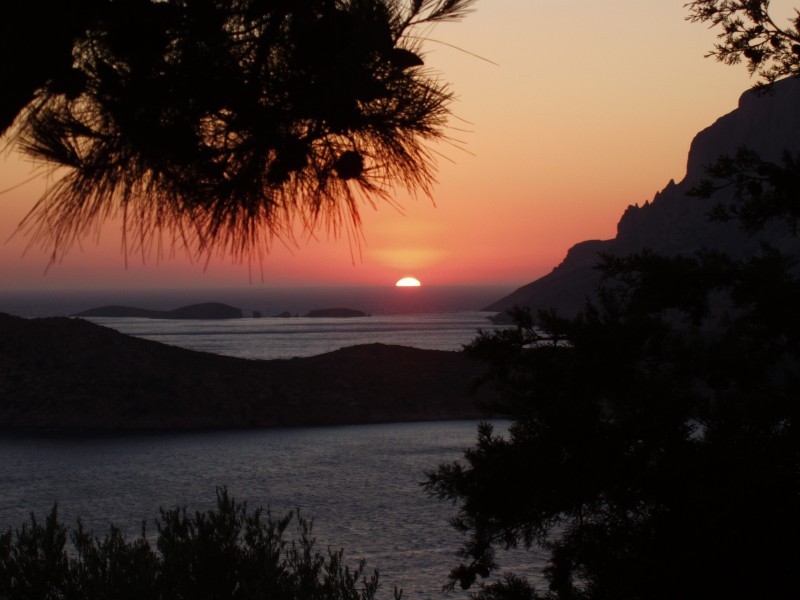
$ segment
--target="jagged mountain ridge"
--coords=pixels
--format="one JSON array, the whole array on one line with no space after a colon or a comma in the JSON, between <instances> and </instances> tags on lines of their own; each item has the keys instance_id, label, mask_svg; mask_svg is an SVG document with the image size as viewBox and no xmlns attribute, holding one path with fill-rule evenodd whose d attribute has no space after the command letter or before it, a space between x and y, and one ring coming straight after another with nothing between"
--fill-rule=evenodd
<instances>
[{"instance_id":1,"label":"jagged mountain ridge","mask_svg":"<svg viewBox=\"0 0 800 600\"><path fill-rule=\"evenodd\" d=\"M777 82L764 91L748 90L740 98L738 107L696 135L690 146L686 175L679 183L672 181L648 203L628 206L618 224L616 237L609 240L589 240L581 242L570 248L564 260L548 274L520 288L489 306L484 310L504 312L515 306L529 306L533 308L555 308L564 315L576 313L593 294L599 275L593 267L598 263L600 253L623 255L648 248L666 255L691 254L703 248L724 250L735 256L744 256L753 253L765 239L780 250L800 256L800 239L791 236L781 224L768 227L757 236L747 236L736 223L709 222L706 216L712 205L732 199L732 190L721 191L708 200L688 196L687 192L705 176L705 167L722 154L733 155L741 146L757 151L764 160L778 161L784 150L800 152L800 78L788 78Z\"/></svg>"}]
</instances>

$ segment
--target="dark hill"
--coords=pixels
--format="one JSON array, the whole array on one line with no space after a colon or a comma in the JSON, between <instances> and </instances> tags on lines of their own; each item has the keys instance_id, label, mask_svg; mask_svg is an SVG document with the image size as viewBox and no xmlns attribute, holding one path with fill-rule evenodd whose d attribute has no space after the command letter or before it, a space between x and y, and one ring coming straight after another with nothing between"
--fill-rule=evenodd
<instances>
[{"instance_id":1,"label":"dark hill","mask_svg":"<svg viewBox=\"0 0 800 600\"><path fill-rule=\"evenodd\" d=\"M241 309L220 303L203 303L183 307L168 311L153 310L122 306L104 306L83 311L74 315L80 317L130 317L160 319L233 319L244 318Z\"/></svg>"},{"instance_id":2,"label":"dark hill","mask_svg":"<svg viewBox=\"0 0 800 600\"><path fill-rule=\"evenodd\" d=\"M377 344L356 346L314 357L287 360L255 361L196 352L124 335L78 318L24 319L0 313L0 430L52 429L113 430L263 427L321 425L485 417L468 389L481 367L460 353L422 350Z\"/></svg>"},{"instance_id":3,"label":"dark hill","mask_svg":"<svg viewBox=\"0 0 800 600\"><path fill-rule=\"evenodd\" d=\"M689 255L700 249L718 249L739 257L753 254L764 240L786 253L800 256L800 238L791 236L784 225L768 227L756 237L749 237L734 223L709 222L707 215L713 204L732 200L733 190L723 190L709 200L688 196L687 192L705 176L705 167L722 154L733 155L740 147L747 147L759 153L764 160L778 161L784 149L800 152L800 79L792 78L776 82L767 93L746 92L740 97L739 107L696 135L690 147L686 176L679 184L672 181L649 202L629 206L620 219L615 239L584 241L572 247L563 261L553 271L492 304L484 310L505 311L516 305L526 305L535 308L557 308L563 314L573 314L582 307L587 297L591 297L599 276L593 268L599 261L599 254L625 255L648 248L665 255Z\"/></svg>"}]
</instances>

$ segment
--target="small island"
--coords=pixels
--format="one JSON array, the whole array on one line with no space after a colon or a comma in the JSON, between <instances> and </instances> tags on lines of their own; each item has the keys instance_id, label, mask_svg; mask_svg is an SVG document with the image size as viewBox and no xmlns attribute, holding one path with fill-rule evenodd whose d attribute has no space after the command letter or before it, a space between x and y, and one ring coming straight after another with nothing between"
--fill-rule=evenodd
<instances>
[{"instance_id":1,"label":"small island","mask_svg":"<svg viewBox=\"0 0 800 600\"><path fill-rule=\"evenodd\" d=\"M329 308L325 309L316 309L310 311L304 315L306 317L319 318L323 317L342 318L363 317L368 316L365 312L347 308Z\"/></svg>"},{"instance_id":2,"label":"small island","mask_svg":"<svg viewBox=\"0 0 800 600\"><path fill-rule=\"evenodd\" d=\"M79 317L130 318L131 317L157 319L200 319L205 320L228 319L238 319L243 318L242 310L222 303L201 303L187 306L168 311L154 310L122 306L105 306L91 309L72 315Z\"/></svg>"}]
</instances>

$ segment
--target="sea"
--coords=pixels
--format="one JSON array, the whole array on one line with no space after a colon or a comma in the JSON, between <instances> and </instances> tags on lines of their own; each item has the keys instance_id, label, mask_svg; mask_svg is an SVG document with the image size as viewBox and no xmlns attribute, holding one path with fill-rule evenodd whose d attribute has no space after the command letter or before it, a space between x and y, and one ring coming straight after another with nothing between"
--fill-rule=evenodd
<instances>
[{"instance_id":1,"label":"sea","mask_svg":"<svg viewBox=\"0 0 800 600\"><path fill-rule=\"evenodd\" d=\"M376 343L395 344L425 349L460 350L476 336L478 330L490 330L494 327L489 319L496 314L482 309L512 291L504 286L425 286L417 288L378 287L278 288L253 287L237 289L161 290L80 290L37 292L0 291L0 312L29 318L73 315L94 308L113 305L158 310L169 310L194 304L220 302L241 309L245 318L226 320L181 320L134 318L87 318L94 322L122 333L190 349L250 359L273 359L312 356L354 345ZM309 311L329 308L348 308L365 313L365 317L345 318L304 317Z\"/></svg>"},{"instance_id":2,"label":"sea","mask_svg":"<svg viewBox=\"0 0 800 600\"><path fill-rule=\"evenodd\" d=\"M257 285L227 288L137 289L121 290L91 289L47 290L35 291L3 289L0 281L0 311L26 317L43 317L69 315L91 308L108 305L128 306L158 310L168 310L188 305L210 302L224 303L242 309L244 315L250 317L256 311L266 318L287 312L292 315L302 315L311 310L338 307L350 308L374 315L427 314L450 314L462 312L478 311L514 291L514 285L433 286L409 287L381 286L328 286L278 287Z\"/></svg>"},{"instance_id":3,"label":"sea","mask_svg":"<svg viewBox=\"0 0 800 600\"><path fill-rule=\"evenodd\" d=\"M41 521L56 503L61 520L72 527L78 518L100 538L112 523L133 538L140 534L143 521L152 539L159 508L185 507L191 511L214 508L216 487L225 486L231 495L253 507L263 506L279 517L292 509L313 520L318 550L344 548L346 563L354 566L363 559L380 574L380 598L391 598L393 587L403 588L403 598L467 598L467 592L443 593L449 571L459 563L457 552L464 538L449 525L459 507L429 497L421 484L438 465L462 460L464 450L475 444L478 423L471 420L330 427L88 435L59 433L0 435L0 531L16 529L33 515ZM457 350L474 338L478 329L491 329L490 313L481 309L513 290L502 288L305 288L253 289L238 290L201 290L0 292L0 311L28 318L72 315L90 308L111 304L165 310L202 302L222 302L243 309L244 319L209 321L126 318L93 318L89 320L124 333L186 348L251 359L271 359L313 355L356 344L379 342L430 349ZM544 558L538 551L499 552L500 576L510 570L538 581ZM369 316L341 319L303 317L309 310L336 307L358 309ZM499 419L492 424L502 434L510 422Z\"/></svg>"}]
</instances>

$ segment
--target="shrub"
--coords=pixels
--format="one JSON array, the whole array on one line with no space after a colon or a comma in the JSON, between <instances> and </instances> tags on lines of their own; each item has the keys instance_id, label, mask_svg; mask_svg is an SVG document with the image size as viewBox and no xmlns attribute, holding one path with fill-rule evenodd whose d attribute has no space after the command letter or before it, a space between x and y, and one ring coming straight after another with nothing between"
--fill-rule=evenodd
<instances>
[{"instance_id":1,"label":"shrub","mask_svg":"<svg viewBox=\"0 0 800 600\"><path fill-rule=\"evenodd\" d=\"M147 538L144 524L140 537L127 542L119 528L112 525L108 534L101 539L84 530L81 520L72 532L58 520L58 511L55 505L42 525L34 516L15 531L8 530L0 536L0 596L2 600L31 599L136 599L161 598L203 600L268 598L272 600L374 600L378 587L378 572L366 576L364 560L351 570L343 561L344 550L321 552L316 550L312 530L313 523L293 511L277 519L261 507L248 514L247 504L231 498L225 488L217 488L217 509L191 514L184 508L162 509L155 522L158 533L155 550ZM286 532L293 523L296 539L287 540ZM395 600L402 594L395 589Z\"/></svg>"}]
</instances>

